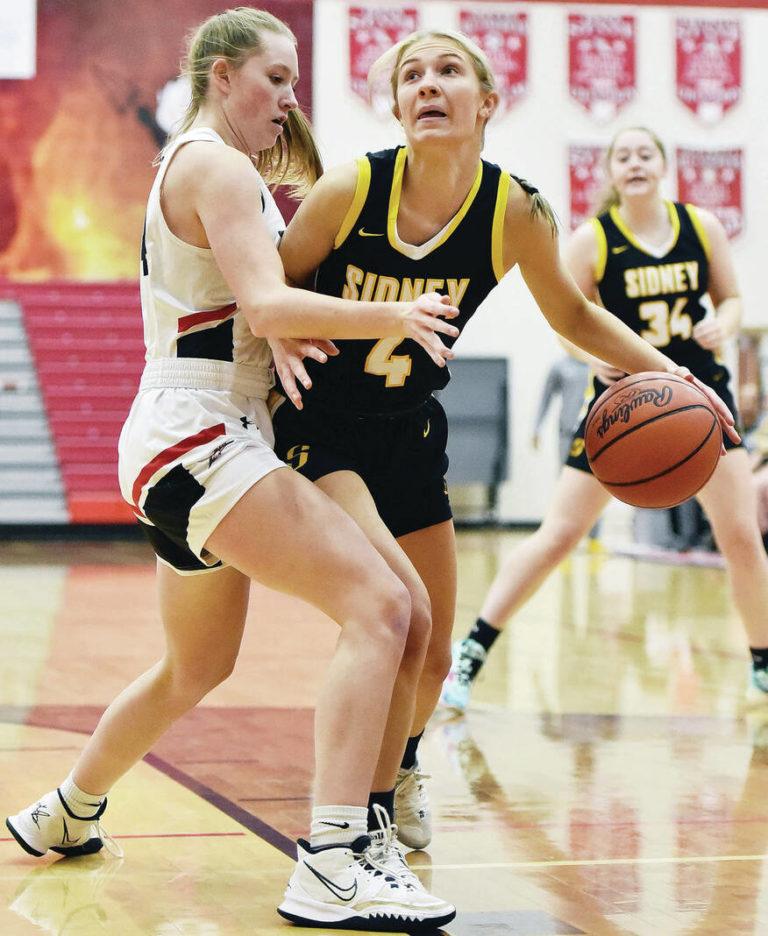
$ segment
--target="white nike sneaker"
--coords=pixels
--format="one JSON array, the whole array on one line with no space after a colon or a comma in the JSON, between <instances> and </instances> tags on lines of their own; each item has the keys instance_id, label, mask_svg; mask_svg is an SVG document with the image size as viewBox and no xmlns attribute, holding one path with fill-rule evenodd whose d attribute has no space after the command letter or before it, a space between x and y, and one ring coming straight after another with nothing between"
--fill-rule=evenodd
<instances>
[{"instance_id":1,"label":"white nike sneaker","mask_svg":"<svg viewBox=\"0 0 768 936\"><path fill-rule=\"evenodd\" d=\"M376 866L386 868L388 872L401 880L408 886L424 891L424 887L417 875L412 871L405 857L404 851L397 839L398 826L390 821L387 811L378 804L374 804L373 809L379 823L380 829L369 832L371 843L367 853L368 857L375 860Z\"/></svg>"},{"instance_id":2,"label":"white nike sneaker","mask_svg":"<svg viewBox=\"0 0 768 936\"><path fill-rule=\"evenodd\" d=\"M122 850L102 828L99 820L107 805L106 797L96 808L96 812L89 817L78 816L70 809L57 788L16 815L6 818L6 825L20 846L29 854L40 857L50 850L69 857L96 853L107 843L108 850L117 857L122 857Z\"/></svg>"},{"instance_id":3,"label":"white nike sneaker","mask_svg":"<svg viewBox=\"0 0 768 936\"><path fill-rule=\"evenodd\" d=\"M404 845L416 849L422 849L428 846L432 838L432 812L424 781L432 776L420 771L418 763L414 767L407 769L400 768L397 775L394 800L394 813L397 830L397 836Z\"/></svg>"},{"instance_id":4,"label":"white nike sneaker","mask_svg":"<svg viewBox=\"0 0 768 936\"><path fill-rule=\"evenodd\" d=\"M278 910L280 915L300 926L402 933L432 932L452 920L456 912L453 906L407 883L375 855L370 836L364 835L348 846L329 846L313 848L304 840L298 840L298 861Z\"/></svg>"}]
</instances>

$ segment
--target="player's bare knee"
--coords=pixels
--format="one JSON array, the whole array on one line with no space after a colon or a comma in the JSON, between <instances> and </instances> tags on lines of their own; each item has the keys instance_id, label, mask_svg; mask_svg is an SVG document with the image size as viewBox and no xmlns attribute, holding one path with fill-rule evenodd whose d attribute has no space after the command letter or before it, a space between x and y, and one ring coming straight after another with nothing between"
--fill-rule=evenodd
<instances>
[{"instance_id":1,"label":"player's bare knee","mask_svg":"<svg viewBox=\"0 0 768 936\"><path fill-rule=\"evenodd\" d=\"M584 535L588 532L590 527L571 523L552 523L542 526L535 536L539 536L543 551L554 561L559 562L575 549Z\"/></svg>"},{"instance_id":2,"label":"player's bare knee","mask_svg":"<svg viewBox=\"0 0 768 936\"><path fill-rule=\"evenodd\" d=\"M427 653L432 631L432 620L431 603L426 589L420 581L417 587L412 587L410 591L411 607L408 638L407 651L422 657Z\"/></svg>"},{"instance_id":3,"label":"player's bare knee","mask_svg":"<svg viewBox=\"0 0 768 936\"><path fill-rule=\"evenodd\" d=\"M222 683L232 674L236 660L236 655L227 655L220 658L213 657L202 662L194 664L179 664L169 667L168 676L172 695L180 708L191 707L195 705L214 689Z\"/></svg>"},{"instance_id":4,"label":"player's bare knee","mask_svg":"<svg viewBox=\"0 0 768 936\"><path fill-rule=\"evenodd\" d=\"M525 559L525 568L537 568L558 563L563 553L567 551L567 540L563 537L561 529L540 527L532 536L527 548L527 553ZM519 574L520 565L513 553L506 562L506 566L511 574L515 575Z\"/></svg>"},{"instance_id":5,"label":"player's bare knee","mask_svg":"<svg viewBox=\"0 0 768 936\"><path fill-rule=\"evenodd\" d=\"M393 574L389 577L374 583L369 583L361 589L360 602L357 607L366 607L364 618L366 627L372 631L374 639L388 642L393 641L402 653L409 634L411 614L411 597L407 588L399 578Z\"/></svg>"},{"instance_id":6,"label":"player's bare knee","mask_svg":"<svg viewBox=\"0 0 768 936\"><path fill-rule=\"evenodd\" d=\"M436 646L433 640L429 648L423 669L423 679L428 680L436 684L442 685L450 670L451 666L451 650L450 645L446 646Z\"/></svg>"}]
</instances>

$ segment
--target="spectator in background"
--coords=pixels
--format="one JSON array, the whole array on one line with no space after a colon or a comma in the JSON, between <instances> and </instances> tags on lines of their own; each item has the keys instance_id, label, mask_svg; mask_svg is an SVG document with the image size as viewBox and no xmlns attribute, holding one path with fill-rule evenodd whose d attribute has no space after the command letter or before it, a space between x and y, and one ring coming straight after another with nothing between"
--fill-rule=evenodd
<instances>
[{"instance_id":1,"label":"spectator in background","mask_svg":"<svg viewBox=\"0 0 768 936\"><path fill-rule=\"evenodd\" d=\"M564 354L553 363L545 379L535 418L534 427L531 443L534 450L539 448L541 428L552 403L556 397L560 396L560 408L558 418L558 452L560 465L564 464L568 456L574 431L578 424L580 411L584 401L590 369L587 363L568 354Z\"/></svg>"},{"instance_id":2,"label":"spectator in background","mask_svg":"<svg viewBox=\"0 0 768 936\"><path fill-rule=\"evenodd\" d=\"M531 444L534 449L538 451L540 439L540 431L553 400L556 396L560 396L560 408L558 416L558 444L559 466L564 465L568 457L574 432L579 422L579 415L585 400L590 368L586 362L566 353L556 360L552 365L546 376L535 419ZM599 547L597 540L599 533L599 519L588 534L591 545Z\"/></svg>"}]
</instances>

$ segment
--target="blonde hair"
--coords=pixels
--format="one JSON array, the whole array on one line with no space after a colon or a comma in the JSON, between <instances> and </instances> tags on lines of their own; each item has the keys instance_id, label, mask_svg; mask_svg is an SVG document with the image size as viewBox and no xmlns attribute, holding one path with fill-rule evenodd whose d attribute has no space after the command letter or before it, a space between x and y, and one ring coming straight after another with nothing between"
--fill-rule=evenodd
<instances>
[{"instance_id":1,"label":"blonde hair","mask_svg":"<svg viewBox=\"0 0 768 936\"><path fill-rule=\"evenodd\" d=\"M623 128L615 134L606 151L604 158L604 165L607 177L609 165L616 147L617 140L626 132L637 131L647 134L660 153L666 164L667 155L664 145L656 133L644 126L633 126ZM620 200L618 192L610 181L606 181L598 195L594 212L594 216L600 216L619 204Z\"/></svg>"},{"instance_id":2,"label":"blonde hair","mask_svg":"<svg viewBox=\"0 0 768 936\"><path fill-rule=\"evenodd\" d=\"M247 7L236 7L211 16L190 33L181 73L190 79L191 99L180 125L174 136L178 136L191 126L207 96L211 65L218 59L224 59L236 69L242 66L248 58L262 49L264 45L263 33L268 31L286 36L297 46L296 37L285 23L266 11ZM292 187L291 194L303 196L322 173L322 164L309 122L299 109L292 109L288 113L282 134L271 148L257 154L256 167L266 182L271 186L288 185Z\"/></svg>"},{"instance_id":3,"label":"blonde hair","mask_svg":"<svg viewBox=\"0 0 768 936\"><path fill-rule=\"evenodd\" d=\"M398 78L400 66L406 54L413 46L422 41L433 38L446 40L455 44L467 55L474 70L480 87L485 94L496 90L495 78L488 60L481 48L467 36L455 30L436 30L422 29L413 32L406 36L374 62L369 71L368 81L370 89L382 73L388 70L393 103L397 102Z\"/></svg>"},{"instance_id":4,"label":"blonde hair","mask_svg":"<svg viewBox=\"0 0 768 936\"><path fill-rule=\"evenodd\" d=\"M388 72L388 82L391 90L393 106L397 103L400 67L407 54L417 43L432 38L445 40L454 44L466 54L473 69L482 92L486 94L496 91L496 80L487 57L481 48L465 34L454 30L421 29L410 33L376 60L369 69L368 80L369 94L373 97L384 82L384 77ZM554 234L558 227L555 215L547 200L529 183L524 180L514 177L531 201L531 217L541 214L549 222Z\"/></svg>"}]
</instances>

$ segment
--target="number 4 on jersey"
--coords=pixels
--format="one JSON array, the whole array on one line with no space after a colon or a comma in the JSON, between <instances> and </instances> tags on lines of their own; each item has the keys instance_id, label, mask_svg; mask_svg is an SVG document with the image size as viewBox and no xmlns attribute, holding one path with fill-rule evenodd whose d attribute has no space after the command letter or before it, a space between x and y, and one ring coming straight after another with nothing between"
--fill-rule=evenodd
<instances>
[{"instance_id":1,"label":"number 4 on jersey","mask_svg":"<svg viewBox=\"0 0 768 936\"><path fill-rule=\"evenodd\" d=\"M364 370L368 373L385 377L385 384L386 388L403 386L406 379L410 374L412 364L410 355L393 355L392 353L397 346L402 343L403 338L384 338L377 341L366 359Z\"/></svg>"}]
</instances>

